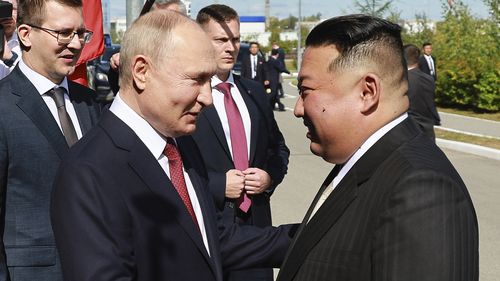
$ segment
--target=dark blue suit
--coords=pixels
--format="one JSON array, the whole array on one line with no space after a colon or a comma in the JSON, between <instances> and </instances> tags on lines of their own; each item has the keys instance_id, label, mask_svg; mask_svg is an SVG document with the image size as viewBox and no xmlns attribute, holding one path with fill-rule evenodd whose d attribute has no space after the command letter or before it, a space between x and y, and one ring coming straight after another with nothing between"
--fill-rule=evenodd
<instances>
[{"instance_id":1,"label":"dark blue suit","mask_svg":"<svg viewBox=\"0 0 500 281\"><path fill-rule=\"evenodd\" d=\"M56 121L38 92L17 66L11 74L0 82L0 183L2 210L2 250L0 254L0 280L7 280L10 272L10 280L43 281L53 281L62 280L59 261L50 222L49 207L53 180L61 159L68 151L68 146ZM98 106L92 102L93 91L78 84L69 81L69 95L77 115L81 130L84 135L97 121L100 112Z\"/></svg>"},{"instance_id":2,"label":"dark blue suit","mask_svg":"<svg viewBox=\"0 0 500 281\"><path fill-rule=\"evenodd\" d=\"M177 144L181 153L184 166L191 180L201 207L210 251L210 257L203 243L201 234L192 220L176 190L154 156L132 130L111 112L104 113L99 124L76 145L72 149L62 164L55 183L52 201L52 217L54 232L60 255L65 280L72 281L144 280L222 281L222 267L235 268L266 265L271 266L280 265L290 241L287 227L260 229L242 229L233 225L225 226L217 223L215 208L211 197L206 189L207 178L198 149L190 136L177 138Z\"/></svg>"},{"instance_id":3,"label":"dark blue suit","mask_svg":"<svg viewBox=\"0 0 500 281\"><path fill-rule=\"evenodd\" d=\"M273 115L269 107L267 98L262 86L254 81L234 75L234 80L244 100L250 116L251 122L250 150L249 167L256 167L268 172L273 182L267 191L261 194L252 196L252 206L250 210L250 218L248 223L261 227L271 226L270 197L277 185L281 183L287 171L289 152L282 134L279 129ZM220 119L214 106L209 106L202 111L197 123L197 128L193 136L200 150L208 172L209 188L219 209L223 209L225 223L231 223L241 220L236 217L242 214L234 205L232 200L226 200L225 196L226 178L226 171L235 168ZM248 273L244 275L250 280L259 280ZM269 269L267 274L272 278L272 273Z\"/></svg>"}]
</instances>

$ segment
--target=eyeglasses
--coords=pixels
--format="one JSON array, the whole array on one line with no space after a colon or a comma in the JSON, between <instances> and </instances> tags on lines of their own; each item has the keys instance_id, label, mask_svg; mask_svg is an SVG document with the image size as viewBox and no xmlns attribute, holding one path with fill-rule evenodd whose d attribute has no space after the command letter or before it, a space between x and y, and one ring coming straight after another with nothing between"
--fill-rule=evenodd
<instances>
[{"instance_id":1,"label":"eyeglasses","mask_svg":"<svg viewBox=\"0 0 500 281\"><path fill-rule=\"evenodd\" d=\"M77 35L79 40L82 44L89 43L92 38L93 32L88 30L82 30L74 31L66 30L68 31L62 30L64 31L50 29L30 24L26 24L31 27L42 30L46 32L55 38L59 44L69 44L73 39L75 35Z\"/></svg>"}]
</instances>

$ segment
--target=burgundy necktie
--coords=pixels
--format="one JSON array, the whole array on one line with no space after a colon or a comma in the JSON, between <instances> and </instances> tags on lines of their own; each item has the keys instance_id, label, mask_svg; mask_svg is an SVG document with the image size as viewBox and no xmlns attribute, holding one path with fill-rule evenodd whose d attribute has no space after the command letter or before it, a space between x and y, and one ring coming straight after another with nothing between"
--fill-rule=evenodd
<instances>
[{"instance_id":1,"label":"burgundy necktie","mask_svg":"<svg viewBox=\"0 0 500 281\"><path fill-rule=\"evenodd\" d=\"M171 138L167 138L167 143L163 153L167 156L169 165L170 179L182 200L194 222L199 228L195 213L194 212L187 188L183 172L182 163L182 159L173 139Z\"/></svg>"},{"instance_id":2,"label":"burgundy necktie","mask_svg":"<svg viewBox=\"0 0 500 281\"><path fill-rule=\"evenodd\" d=\"M248 169L248 151L245 131L241 115L232 97L230 89L232 84L224 82L217 85L216 88L224 94L224 104L229 125L230 133L231 145L233 156L233 161L235 168L242 171ZM245 191L244 191L236 203L243 212L247 213L251 205L251 201Z\"/></svg>"}]
</instances>

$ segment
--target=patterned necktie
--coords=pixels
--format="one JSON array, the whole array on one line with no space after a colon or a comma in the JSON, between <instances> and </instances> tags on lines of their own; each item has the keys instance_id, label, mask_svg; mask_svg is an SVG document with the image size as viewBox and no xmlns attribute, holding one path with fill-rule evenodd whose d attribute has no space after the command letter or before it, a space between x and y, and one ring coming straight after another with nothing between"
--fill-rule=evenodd
<instances>
[{"instance_id":1,"label":"patterned necktie","mask_svg":"<svg viewBox=\"0 0 500 281\"><path fill-rule=\"evenodd\" d=\"M78 138L74 126L70 117L66 110L64 95L66 91L64 87L56 87L48 92L47 95L51 97L54 101L56 105L59 119L62 129L64 136L69 147L70 147L78 141Z\"/></svg>"},{"instance_id":2,"label":"patterned necktie","mask_svg":"<svg viewBox=\"0 0 500 281\"><path fill-rule=\"evenodd\" d=\"M183 170L182 159L173 139L171 138L167 138L167 143L163 153L168 159L169 167L170 179L175 188L182 200L186 208L192 219L199 229L198 222L190 199L185 180Z\"/></svg>"},{"instance_id":3,"label":"patterned necktie","mask_svg":"<svg viewBox=\"0 0 500 281\"><path fill-rule=\"evenodd\" d=\"M241 115L233 99L230 90L232 84L224 82L217 85L216 88L224 94L224 104L229 125L230 133L231 145L233 156L233 161L235 168L242 171L248 168L248 151L245 131ZM245 190L236 202L241 210L246 213L249 209L251 205L251 200L245 192Z\"/></svg>"},{"instance_id":4,"label":"patterned necktie","mask_svg":"<svg viewBox=\"0 0 500 281\"><path fill-rule=\"evenodd\" d=\"M342 164L336 164L332 172L332 181L326 186L316 204L313 210L308 219L308 223L309 222L323 204L328 198L333 191L334 189L333 185L333 181L335 178L339 173L343 166Z\"/></svg>"}]
</instances>

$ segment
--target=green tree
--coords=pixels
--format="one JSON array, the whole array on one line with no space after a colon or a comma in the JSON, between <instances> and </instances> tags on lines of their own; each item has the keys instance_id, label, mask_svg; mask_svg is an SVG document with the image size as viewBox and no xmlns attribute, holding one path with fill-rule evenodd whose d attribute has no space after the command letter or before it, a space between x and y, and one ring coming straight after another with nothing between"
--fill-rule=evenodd
<instances>
[{"instance_id":1,"label":"green tree","mask_svg":"<svg viewBox=\"0 0 500 281\"><path fill-rule=\"evenodd\" d=\"M367 0L359 1L357 0L354 2L355 8L358 12L365 14L368 14L373 16L383 18L386 14L390 12L392 7L392 0L388 1L372 0Z\"/></svg>"},{"instance_id":2,"label":"green tree","mask_svg":"<svg viewBox=\"0 0 500 281\"><path fill-rule=\"evenodd\" d=\"M467 6L460 1L456 2L452 9L448 9L443 0L444 14L444 21L437 24L433 44L435 54L437 58L437 69L438 79L436 83L436 96L438 103L444 105L465 107L483 111L500 111L500 91L498 86L500 79L500 55L498 29L498 23L495 19L495 10L492 10L490 19L479 19L474 17ZM496 8L496 15L498 15L498 8Z\"/></svg>"}]
</instances>

